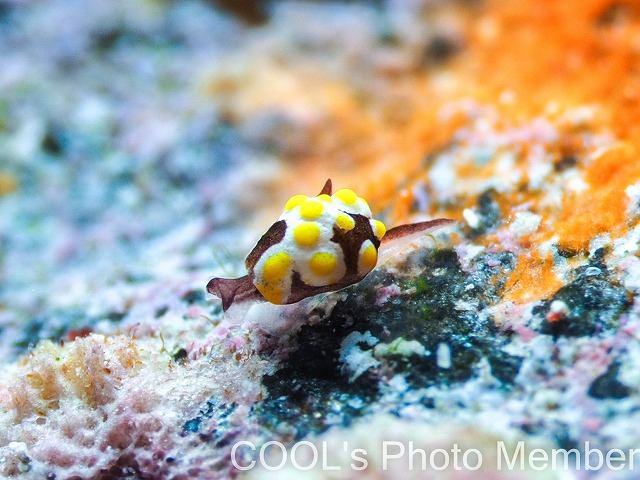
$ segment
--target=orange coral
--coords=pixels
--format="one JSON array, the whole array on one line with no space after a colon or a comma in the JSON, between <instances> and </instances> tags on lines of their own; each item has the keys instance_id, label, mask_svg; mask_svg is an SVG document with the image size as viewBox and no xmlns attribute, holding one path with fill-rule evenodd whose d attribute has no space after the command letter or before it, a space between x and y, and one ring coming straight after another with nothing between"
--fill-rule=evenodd
<instances>
[{"instance_id":1,"label":"orange coral","mask_svg":"<svg viewBox=\"0 0 640 480\"><path fill-rule=\"evenodd\" d=\"M375 212L384 211L390 224L407 222L413 211L415 186L430 185L430 173L438 153L457 145L471 149L473 141L489 142L489 159L477 161L469 151L452 159L450 167L460 188L449 200L430 202L428 215L461 218L463 209L475 205L480 190L497 178L513 175L512 182L499 198L502 215L510 219L514 205L528 204L546 220L534 234L519 241L526 248L557 237L560 249L585 252L594 236L607 233L614 239L627 231L625 187L640 180L638 149L640 142L640 6L636 0L564 0L560 2L532 2L528 0L489 1L480 6L442 5L430 11L429 20L442 26L455 17L454 28L462 46L459 54L439 63L401 61L412 54L409 46L384 47L387 58L360 52L358 70L351 76L336 76L338 69L311 67L311 61L293 56L286 66L267 64L238 76L243 88L228 96L228 109L236 116L251 115L263 108L281 108L296 115L303 133L295 148L281 151L290 163L280 181L284 198L295 184L300 191L310 191L330 173L337 182L362 192ZM535 185L531 172L551 155L558 166L545 181L553 183L558 199L547 201L544 183ZM528 266L543 276L552 266L552 261L521 257L518 272ZM585 190L565 188L562 172L567 168L575 168L574 180L586 182ZM491 146L492 137L507 132L508 146ZM466 142L456 135L466 129L476 136ZM507 167L497 160L505 152L513 158ZM543 149L547 157L532 152L532 143ZM494 242L495 238L480 237L477 242ZM478 114L484 124L476 125ZM518 129L528 133L518 137Z\"/></svg>"},{"instance_id":2,"label":"orange coral","mask_svg":"<svg viewBox=\"0 0 640 480\"><path fill-rule=\"evenodd\" d=\"M446 119L437 115L441 108L460 99L471 99L498 108L502 127L512 122L523 124L543 114L562 127L562 115L571 108L584 105L597 105L597 117L586 126L594 131L611 131L635 145L640 141L640 67L635 39L640 32L640 9L634 1L614 2L610 0L570 0L543 4L521 0L489 2L483 10L460 15L466 22L463 29L466 40L463 58L434 70L423 68L392 75L376 71L370 72L382 86L378 96L372 96L345 82L341 87L325 73L314 72L314 85L340 93L325 98L339 98L324 104L324 119L315 124L304 151L294 153L304 175L294 168L284 182L290 186L293 179L311 187L330 170L340 183L352 186L370 198L373 208L382 209L392 203L394 212L400 216L408 214L406 207L395 206L395 192L420 178L425 156L451 141L453 132L470 121L467 116L455 111ZM576 203L568 198L564 205L563 221L571 215ZM469 165L459 174L472 175L482 174L482 168ZM299 104L307 89L281 101ZM577 245L584 247L584 238L592 236L593 230L581 233ZM620 218L606 221L605 230ZM588 153L581 144L576 155ZM606 194L597 202L607 204ZM319 108L313 97L306 100ZM446 74L449 82L440 80Z\"/></svg>"},{"instance_id":3,"label":"orange coral","mask_svg":"<svg viewBox=\"0 0 640 480\"><path fill-rule=\"evenodd\" d=\"M618 236L624 233L626 225L625 216L628 200L624 193L626 186L640 179L640 163L634 146L627 143L610 149L595 160L586 170L585 180L591 188L579 194L567 194L564 200L562 213L555 226L555 231L559 237L558 245L564 249L575 251L587 251L591 239L597 235L607 233Z\"/></svg>"},{"instance_id":4,"label":"orange coral","mask_svg":"<svg viewBox=\"0 0 640 480\"><path fill-rule=\"evenodd\" d=\"M548 297L561 287L562 283L553 271L553 262L550 254L543 258L537 251L533 251L529 254L521 255L518 260L517 268L511 273L505 286L505 300L520 302L526 302Z\"/></svg>"}]
</instances>

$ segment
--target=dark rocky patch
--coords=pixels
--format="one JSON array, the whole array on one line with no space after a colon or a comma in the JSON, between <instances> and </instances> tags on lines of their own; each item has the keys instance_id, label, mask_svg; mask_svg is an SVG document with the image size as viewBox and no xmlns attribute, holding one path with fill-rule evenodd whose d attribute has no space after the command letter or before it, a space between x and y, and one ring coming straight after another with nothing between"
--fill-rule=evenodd
<instances>
[{"instance_id":1,"label":"dark rocky patch","mask_svg":"<svg viewBox=\"0 0 640 480\"><path fill-rule=\"evenodd\" d=\"M543 319L539 329L541 333L552 335L556 337L563 336L572 337L593 335L608 329L617 327L619 316L630 307L631 301L627 290L609 280L606 266L598 263L580 267L575 271L577 278L557 291L552 297L533 309L533 313L544 318L552 302L556 300L564 302L569 310L556 321L550 321Z\"/></svg>"},{"instance_id":2,"label":"dark rocky patch","mask_svg":"<svg viewBox=\"0 0 640 480\"><path fill-rule=\"evenodd\" d=\"M105 318L113 322L118 322L124 317L125 313L112 312L101 317L87 317L85 311L71 308L56 310L44 316L40 315L34 316L25 322L22 328L22 335L12 343L13 355L17 357L36 345L43 340L50 340L56 342L70 340L88 335L92 332L92 325Z\"/></svg>"},{"instance_id":3,"label":"dark rocky patch","mask_svg":"<svg viewBox=\"0 0 640 480\"><path fill-rule=\"evenodd\" d=\"M157 309L154 314L155 318L159 318L163 316L168 312L169 308L168 306L164 306Z\"/></svg>"},{"instance_id":4,"label":"dark rocky patch","mask_svg":"<svg viewBox=\"0 0 640 480\"><path fill-rule=\"evenodd\" d=\"M479 225L475 228L469 228L468 234L471 239L476 238L492 230L497 226L501 219L501 214L500 207L496 199L498 193L492 189L486 191L479 196L476 213L480 221Z\"/></svg>"},{"instance_id":5,"label":"dark rocky patch","mask_svg":"<svg viewBox=\"0 0 640 480\"><path fill-rule=\"evenodd\" d=\"M303 326L293 340L294 350L276 373L263 379L269 395L253 412L263 426L293 441L313 432L321 432L334 424L349 425L352 420L366 413L368 408L380 395L380 388L395 375L403 375L412 387L447 386L466 381L474 375L476 365L483 358L487 359L496 378L502 382L504 388L509 388L518 372L522 358L507 355L501 348L510 340L489 320L482 320L477 313L498 298L499 284L488 279L512 267L514 258L509 254L502 254L500 268L481 270L487 258L478 258L476 271L471 274L461 271L455 252L451 250L436 250L416 253L411 260L424 265L425 270L418 278L401 281L402 290L414 289L414 293L393 299L379 306L375 304L376 287L392 284L398 280L388 273L375 272L359 284L349 288L347 298L337 304L329 316L317 324ZM370 368L350 383L350 374L340 360L341 344L350 333L368 331L383 343L389 344L399 339L419 341L429 352L429 356L390 353L374 357L381 363L378 368ZM441 368L436 361L436 352L440 343L448 345L451 351L451 368ZM456 309L461 302L474 307ZM363 343L358 345L363 350L374 348Z\"/></svg>"},{"instance_id":6,"label":"dark rocky patch","mask_svg":"<svg viewBox=\"0 0 640 480\"><path fill-rule=\"evenodd\" d=\"M64 135L62 131L59 127L49 125L47 129L41 142L41 147L44 152L52 156L60 156L64 151Z\"/></svg>"},{"instance_id":7,"label":"dark rocky patch","mask_svg":"<svg viewBox=\"0 0 640 480\"><path fill-rule=\"evenodd\" d=\"M64 338L67 332L83 327L85 318L80 311L73 310L68 311L61 311L55 312L46 318L39 316L29 319L25 324L22 330L22 337L13 343L14 351L15 355L23 354L27 349L34 347L39 341L47 339L54 341L58 341Z\"/></svg>"},{"instance_id":8,"label":"dark rocky patch","mask_svg":"<svg viewBox=\"0 0 640 480\"><path fill-rule=\"evenodd\" d=\"M110 321L114 323L119 323L126 316L128 312L122 312L112 311L114 312L109 312L105 317Z\"/></svg>"},{"instance_id":9,"label":"dark rocky patch","mask_svg":"<svg viewBox=\"0 0 640 480\"><path fill-rule=\"evenodd\" d=\"M429 40L425 50L424 60L427 65L435 64L435 65L443 63L450 59L461 50L461 45L460 39L452 35L438 34Z\"/></svg>"},{"instance_id":10,"label":"dark rocky patch","mask_svg":"<svg viewBox=\"0 0 640 480\"><path fill-rule=\"evenodd\" d=\"M349 383L348 376L342 373L339 359L341 343L348 334L356 330L354 323L337 317L313 326L304 325L297 336L297 342L300 347L291 354L282 368L272 376L265 377L263 381L269 393L269 397L256 408L255 413L267 428L281 432L286 429L291 439L298 439L304 436L310 431L324 431L329 425L329 417L338 418L341 425L349 425L352 419L361 415L364 406L373 403L379 396L376 379L364 374L353 383Z\"/></svg>"},{"instance_id":11,"label":"dark rocky patch","mask_svg":"<svg viewBox=\"0 0 640 480\"><path fill-rule=\"evenodd\" d=\"M94 480L159 480L167 478L168 470L159 459L151 465L147 465L143 463L131 451L123 454L108 468L101 469L99 474L94 477ZM74 476L68 480L82 480L82 477Z\"/></svg>"},{"instance_id":12,"label":"dark rocky patch","mask_svg":"<svg viewBox=\"0 0 640 480\"><path fill-rule=\"evenodd\" d=\"M572 154L568 154L563 156L558 160L554 164L554 170L557 172L562 172L568 169L576 166L578 162L578 157Z\"/></svg>"},{"instance_id":13,"label":"dark rocky patch","mask_svg":"<svg viewBox=\"0 0 640 480\"><path fill-rule=\"evenodd\" d=\"M631 393L631 389L627 386L618 380L619 364L615 363L611 364L606 372L595 379L589 387L588 394L592 397L598 399L620 399L628 397Z\"/></svg>"},{"instance_id":14,"label":"dark rocky patch","mask_svg":"<svg viewBox=\"0 0 640 480\"><path fill-rule=\"evenodd\" d=\"M607 2L600 13L596 18L596 25L601 28L610 28L628 22L632 19L640 17L640 8L632 2L613 1L611 2Z\"/></svg>"},{"instance_id":15,"label":"dark rocky patch","mask_svg":"<svg viewBox=\"0 0 640 480\"><path fill-rule=\"evenodd\" d=\"M203 290L199 289L195 290L190 290L184 293L180 299L190 305L196 303L201 304L205 304L205 295Z\"/></svg>"},{"instance_id":16,"label":"dark rocky patch","mask_svg":"<svg viewBox=\"0 0 640 480\"><path fill-rule=\"evenodd\" d=\"M183 363L187 360L188 354L187 350L183 348L179 348L176 352L172 354L172 358L174 362L179 363Z\"/></svg>"},{"instance_id":17,"label":"dark rocky patch","mask_svg":"<svg viewBox=\"0 0 640 480\"><path fill-rule=\"evenodd\" d=\"M269 18L268 13L270 1L260 0L209 0L210 3L219 7L250 25L260 25L266 23Z\"/></svg>"},{"instance_id":18,"label":"dark rocky patch","mask_svg":"<svg viewBox=\"0 0 640 480\"><path fill-rule=\"evenodd\" d=\"M185 422L183 426L183 435L200 432L201 424L205 421L213 418L216 422L215 432L222 432L227 430L228 423L230 415L237 409L235 404L225 405L227 404L221 404L213 399L209 399L203 406L195 417ZM204 440L212 440L212 438L201 438Z\"/></svg>"}]
</instances>

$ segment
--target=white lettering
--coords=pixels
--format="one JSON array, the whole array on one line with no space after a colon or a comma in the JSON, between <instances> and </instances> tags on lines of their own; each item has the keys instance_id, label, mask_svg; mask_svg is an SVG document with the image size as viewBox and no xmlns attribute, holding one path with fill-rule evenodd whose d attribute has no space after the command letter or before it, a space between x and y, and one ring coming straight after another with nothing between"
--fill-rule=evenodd
<instances>
[{"instance_id":1,"label":"white lettering","mask_svg":"<svg viewBox=\"0 0 640 480\"><path fill-rule=\"evenodd\" d=\"M354 449L351 453L351 458L354 462L358 462L362 465L356 466L352 461L351 468L358 471L365 470L368 466L368 461L363 457L358 455L358 452L365 456L367 455L366 450L357 448L359 449Z\"/></svg>"},{"instance_id":2,"label":"white lettering","mask_svg":"<svg viewBox=\"0 0 640 480\"><path fill-rule=\"evenodd\" d=\"M603 455L601 451L597 449L591 449L588 440L585 443L585 470L589 471L590 470L599 470L602 468L604 460ZM594 452L597 456L598 460L598 464L594 466L591 463L591 456Z\"/></svg>"},{"instance_id":3,"label":"white lettering","mask_svg":"<svg viewBox=\"0 0 640 480\"><path fill-rule=\"evenodd\" d=\"M268 441L261 447L260 452L260 463L265 469L273 471L281 469L287 461L287 451L283 444L279 442L275 441ZM272 466L267 463L265 459L265 452L269 446L274 445L280 449L282 453L282 457L281 461L278 465Z\"/></svg>"},{"instance_id":4,"label":"white lettering","mask_svg":"<svg viewBox=\"0 0 640 480\"><path fill-rule=\"evenodd\" d=\"M625 461L626 459L624 452L619 449L615 448L608 451L606 455L606 463L607 467L611 470L620 470L624 468L626 463ZM619 456L617 458L613 458L614 454ZM612 463L616 463L619 465L612 465Z\"/></svg>"},{"instance_id":5,"label":"white lettering","mask_svg":"<svg viewBox=\"0 0 640 480\"><path fill-rule=\"evenodd\" d=\"M409 471L413 471L414 467L414 458L415 454L419 454L421 459L420 466L420 470L426 470L427 466L426 467L427 459L427 455L425 450L420 448L414 450L414 442L410 440L409 445Z\"/></svg>"},{"instance_id":6,"label":"white lettering","mask_svg":"<svg viewBox=\"0 0 640 480\"><path fill-rule=\"evenodd\" d=\"M434 470L439 471L445 470L449 465L449 455L447 451L443 449L434 449L430 454L430 465ZM444 461L440 466L436 465L435 458L438 453L442 454Z\"/></svg>"},{"instance_id":7,"label":"white lettering","mask_svg":"<svg viewBox=\"0 0 640 480\"><path fill-rule=\"evenodd\" d=\"M246 466L243 466L238 463L236 457L237 451L240 446L245 445L249 446L252 451L255 451L256 449L255 445L248 441L239 441L232 447L231 454L231 460L234 467L241 471L251 470L255 465L257 461L253 460Z\"/></svg>"},{"instance_id":8,"label":"white lettering","mask_svg":"<svg viewBox=\"0 0 640 480\"><path fill-rule=\"evenodd\" d=\"M404 445L400 442L396 441L383 441L383 445L382 468L385 472L388 468L388 460L401 458L405 454L405 449ZM398 453L394 454L393 455L389 453L389 447L392 446L398 447Z\"/></svg>"},{"instance_id":9,"label":"white lettering","mask_svg":"<svg viewBox=\"0 0 640 480\"><path fill-rule=\"evenodd\" d=\"M498 441L497 470L500 471L502 470L502 461L503 456L507 464L507 470L513 470L519 457L520 459L520 470L525 470L524 451L524 441L519 441L515 450L512 458L509 462L509 457L504 441Z\"/></svg>"},{"instance_id":10,"label":"white lettering","mask_svg":"<svg viewBox=\"0 0 640 480\"><path fill-rule=\"evenodd\" d=\"M634 449L629 451L629 464L628 466L629 470L634 470L634 461L635 455L640 453L640 449Z\"/></svg>"},{"instance_id":11,"label":"white lettering","mask_svg":"<svg viewBox=\"0 0 640 480\"><path fill-rule=\"evenodd\" d=\"M529 465L531 469L538 471L546 469L548 466L548 454L545 450L538 448L532 450L529 454ZM543 463L540 465L536 464L541 461Z\"/></svg>"},{"instance_id":12,"label":"white lettering","mask_svg":"<svg viewBox=\"0 0 640 480\"><path fill-rule=\"evenodd\" d=\"M327 452L327 442L323 440L322 445L322 467L323 471L332 471L339 470L341 469L339 465L329 465L328 463ZM347 445L347 441L343 442L345 451L346 451Z\"/></svg>"},{"instance_id":13,"label":"white lettering","mask_svg":"<svg viewBox=\"0 0 640 480\"><path fill-rule=\"evenodd\" d=\"M478 470L482 466L483 460L482 454L479 450L475 449L469 449L464 452L463 457L463 465L466 470L473 471ZM472 453L476 456L476 461L475 465L471 466L468 460L468 455Z\"/></svg>"},{"instance_id":14,"label":"white lettering","mask_svg":"<svg viewBox=\"0 0 640 480\"><path fill-rule=\"evenodd\" d=\"M291 460L292 465L297 469L303 471L309 470L315 467L319 457L318 451L315 445L309 441L301 441L294 444L290 452ZM296 456L297 450L301 445L305 445L310 447L312 454L313 459L307 466L303 466L298 463L297 454Z\"/></svg>"},{"instance_id":15,"label":"white lettering","mask_svg":"<svg viewBox=\"0 0 640 480\"><path fill-rule=\"evenodd\" d=\"M459 465L458 458L458 453L461 453L461 450L456 442L453 446L451 449L452 454L453 452L453 466L456 471L462 470L461 466Z\"/></svg>"},{"instance_id":16,"label":"white lettering","mask_svg":"<svg viewBox=\"0 0 640 480\"><path fill-rule=\"evenodd\" d=\"M562 456L563 458L561 466L564 470L570 470L569 461L569 457L571 454L575 455L575 466L578 471L581 467L581 456L580 451L574 448L569 450L563 449L553 449L552 452L551 466L552 470L556 470L558 467L558 457Z\"/></svg>"}]
</instances>

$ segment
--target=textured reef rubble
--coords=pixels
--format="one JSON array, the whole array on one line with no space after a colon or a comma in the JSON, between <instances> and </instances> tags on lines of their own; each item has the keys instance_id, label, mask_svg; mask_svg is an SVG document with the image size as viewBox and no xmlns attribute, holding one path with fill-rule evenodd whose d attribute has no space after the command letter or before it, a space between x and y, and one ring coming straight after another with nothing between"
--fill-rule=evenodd
<instances>
[{"instance_id":1,"label":"textured reef rubble","mask_svg":"<svg viewBox=\"0 0 640 480\"><path fill-rule=\"evenodd\" d=\"M0 444L0 477L20 479L414 478L553 479L634 479L638 467L584 469L587 448L614 454L640 449L640 161L639 11L635 1L581 0L536 4L527 1L239 2L9 0L0 5L0 74ZM314 194L327 177L360 193L388 226L444 216L458 223L401 245L395 256L357 284L286 306L247 302L223 312L219 301L204 294L211 276L243 276L243 258L292 193ZM457 446L484 459L479 469L410 469L405 455L385 466L380 446L386 441L432 452ZM554 449L573 450L567 468L499 468L500 455L553 455ZM261 458L260 447L278 441L289 459L277 473L258 463L278 464L283 451L273 446ZM314 447L325 456L308 471L291 463L311 464ZM365 450L366 469L353 458L354 449Z\"/></svg>"}]
</instances>

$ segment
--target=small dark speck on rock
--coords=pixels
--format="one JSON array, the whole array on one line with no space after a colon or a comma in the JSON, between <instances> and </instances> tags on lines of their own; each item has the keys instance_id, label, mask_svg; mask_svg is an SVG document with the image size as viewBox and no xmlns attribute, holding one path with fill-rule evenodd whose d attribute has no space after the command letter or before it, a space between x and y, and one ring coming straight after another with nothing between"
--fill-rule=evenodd
<instances>
[{"instance_id":1,"label":"small dark speck on rock","mask_svg":"<svg viewBox=\"0 0 640 480\"><path fill-rule=\"evenodd\" d=\"M183 363L186 358L187 358L188 354L187 350L183 348L180 348L177 352L172 355L172 358L175 362L179 363Z\"/></svg>"},{"instance_id":2,"label":"small dark speck on rock","mask_svg":"<svg viewBox=\"0 0 640 480\"><path fill-rule=\"evenodd\" d=\"M95 33L94 38L94 47L99 51L107 51L113 49L118 43L126 34L126 32L123 28L119 27L114 27L110 28L106 28L100 31Z\"/></svg>"},{"instance_id":3,"label":"small dark speck on rock","mask_svg":"<svg viewBox=\"0 0 640 480\"><path fill-rule=\"evenodd\" d=\"M460 42L454 37L440 34L433 37L428 44L425 53L425 59L428 64L433 63L438 64L450 59L455 54L460 50Z\"/></svg>"},{"instance_id":4,"label":"small dark speck on rock","mask_svg":"<svg viewBox=\"0 0 640 480\"><path fill-rule=\"evenodd\" d=\"M561 157L558 161L554 163L554 168L556 172L561 172L573 167L577 165L577 157L573 155L566 155Z\"/></svg>"},{"instance_id":5,"label":"small dark speck on rock","mask_svg":"<svg viewBox=\"0 0 640 480\"><path fill-rule=\"evenodd\" d=\"M265 23L268 19L268 8L270 2L262 0L209 0L209 2L218 6L241 19L248 24L253 25L259 25Z\"/></svg>"},{"instance_id":6,"label":"small dark speck on rock","mask_svg":"<svg viewBox=\"0 0 640 480\"><path fill-rule=\"evenodd\" d=\"M133 453L127 453L121 455L112 467L100 470L100 474L93 476L97 480L158 480L162 476L149 475L143 472L138 461Z\"/></svg>"},{"instance_id":7,"label":"small dark speck on rock","mask_svg":"<svg viewBox=\"0 0 640 480\"><path fill-rule=\"evenodd\" d=\"M106 318L110 321L114 323L120 322L125 316L127 312L111 312L106 315Z\"/></svg>"},{"instance_id":8,"label":"small dark speck on rock","mask_svg":"<svg viewBox=\"0 0 640 480\"><path fill-rule=\"evenodd\" d=\"M219 428L217 429L220 433L226 431L225 427L229 420L228 417L236 410L236 404L221 404L215 400L212 399L207 401L203 407L200 410L197 416L185 422L183 426L183 434L199 432L202 422L208 419L214 418Z\"/></svg>"},{"instance_id":9,"label":"small dark speck on rock","mask_svg":"<svg viewBox=\"0 0 640 480\"><path fill-rule=\"evenodd\" d=\"M630 5L635 5L629 1L629 5L625 5L624 2L605 2L605 6L595 21L598 27L605 28L624 23L629 21L629 18L633 16L634 12Z\"/></svg>"},{"instance_id":10,"label":"small dark speck on rock","mask_svg":"<svg viewBox=\"0 0 640 480\"><path fill-rule=\"evenodd\" d=\"M472 229L469 233L469 238L475 238L486 233L496 227L501 218L500 206L496 200L496 192L493 190L488 190L481 194L478 199L477 214L481 223L477 227Z\"/></svg>"},{"instance_id":11,"label":"small dark speck on rock","mask_svg":"<svg viewBox=\"0 0 640 480\"><path fill-rule=\"evenodd\" d=\"M556 250L558 255L564 258L572 258L579 254L579 252L575 250L564 248L557 247Z\"/></svg>"},{"instance_id":12,"label":"small dark speck on rock","mask_svg":"<svg viewBox=\"0 0 640 480\"><path fill-rule=\"evenodd\" d=\"M182 300L188 304L201 303L205 302L205 296L203 290L189 290L182 296Z\"/></svg>"},{"instance_id":13,"label":"small dark speck on rock","mask_svg":"<svg viewBox=\"0 0 640 480\"><path fill-rule=\"evenodd\" d=\"M590 255L589 261L592 266L597 266L601 268L604 267L603 270L607 270L604 264L605 257L608 252L608 248L603 247L595 250L591 256Z\"/></svg>"},{"instance_id":14,"label":"small dark speck on rock","mask_svg":"<svg viewBox=\"0 0 640 480\"><path fill-rule=\"evenodd\" d=\"M595 379L589 387L588 394L592 397L598 399L620 399L628 397L632 390L618 380L619 365L615 363L610 365L607 371Z\"/></svg>"},{"instance_id":15,"label":"small dark speck on rock","mask_svg":"<svg viewBox=\"0 0 640 480\"><path fill-rule=\"evenodd\" d=\"M41 146L43 151L51 155L56 156L62 154L64 149L60 130L54 127L49 127L46 132L42 140Z\"/></svg>"}]
</instances>

